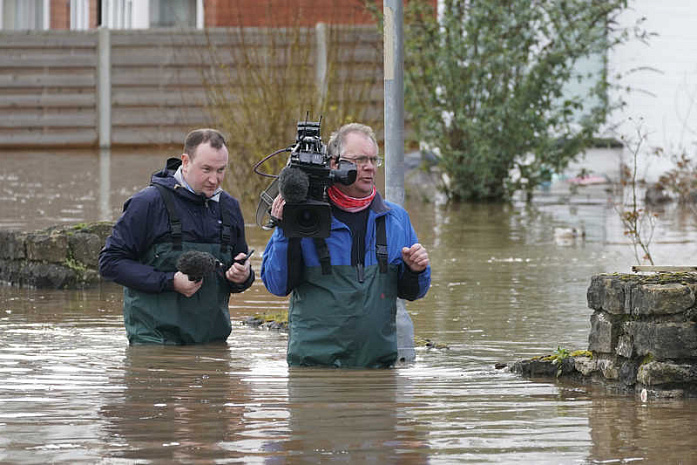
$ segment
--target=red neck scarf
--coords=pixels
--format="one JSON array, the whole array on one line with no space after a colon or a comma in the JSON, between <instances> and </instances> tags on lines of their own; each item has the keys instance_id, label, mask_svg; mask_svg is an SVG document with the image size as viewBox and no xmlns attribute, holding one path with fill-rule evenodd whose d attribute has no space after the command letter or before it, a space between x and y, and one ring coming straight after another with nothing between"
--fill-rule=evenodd
<instances>
[{"instance_id":1,"label":"red neck scarf","mask_svg":"<svg viewBox=\"0 0 697 465\"><path fill-rule=\"evenodd\" d=\"M377 192L375 186L374 186L371 194L363 198L357 198L349 196L344 193L337 188L335 184L334 186L329 187L327 191L328 196L332 203L342 210L353 213L361 211L369 207Z\"/></svg>"}]
</instances>

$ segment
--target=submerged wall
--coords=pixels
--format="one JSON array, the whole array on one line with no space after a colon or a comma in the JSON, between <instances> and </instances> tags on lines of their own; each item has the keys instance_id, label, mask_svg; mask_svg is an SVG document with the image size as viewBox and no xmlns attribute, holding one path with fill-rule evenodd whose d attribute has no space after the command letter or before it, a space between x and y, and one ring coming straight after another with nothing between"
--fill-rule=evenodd
<instances>
[{"instance_id":1,"label":"submerged wall","mask_svg":"<svg viewBox=\"0 0 697 465\"><path fill-rule=\"evenodd\" d=\"M516 363L511 370L528 376L544 376L549 375L598 382L624 390L639 392L643 395L677 396L697 394L697 273L662 273L653 275L601 274L593 276L587 294L588 306L593 310L588 349L577 354L561 353Z\"/></svg>"},{"instance_id":2,"label":"submerged wall","mask_svg":"<svg viewBox=\"0 0 697 465\"><path fill-rule=\"evenodd\" d=\"M31 233L0 230L0 281L22 286L59 289L88 287L99 283L101 279L98 270L98 255L107 237L111 232L113 223L102 222L60 227L53 227Z\"/></svg>"}]
</instances>

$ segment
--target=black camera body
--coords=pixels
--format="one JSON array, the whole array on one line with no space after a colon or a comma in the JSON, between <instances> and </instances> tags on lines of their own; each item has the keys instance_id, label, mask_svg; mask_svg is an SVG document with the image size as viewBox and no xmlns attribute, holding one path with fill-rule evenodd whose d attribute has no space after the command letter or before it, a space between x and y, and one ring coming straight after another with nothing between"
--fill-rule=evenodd
<instances>
[{"instance_id":1,"label":"black camera body","mask_svg":"<svg viewBox=\"0 0 697 465\"><path fill-rule=\"evenodd\" d=\"M354 183L357 175L356 165L347 161L340 161L336 170L331 168L327 148L321 139L320 122L298 122L296 142L291 151L288 163L279 177L281 194L286 201L283 211L282 225L286 237L308 237L325 238L329 236L331 227L331 208L327 198L327 188L337 182L346 185Z\"/></svg>"}]
</instances>

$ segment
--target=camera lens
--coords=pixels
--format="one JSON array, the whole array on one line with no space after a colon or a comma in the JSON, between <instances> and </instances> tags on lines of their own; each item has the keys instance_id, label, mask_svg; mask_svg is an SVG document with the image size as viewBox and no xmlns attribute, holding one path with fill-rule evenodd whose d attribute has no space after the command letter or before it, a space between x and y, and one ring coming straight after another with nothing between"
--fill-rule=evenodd
<instances>
[{"instance_id":1,"label":"camera lens","mask_svg":"<svg viewBox=\"0 0 697 465\"><path fill-rule=\"evenodd\" d=\"M305 233L310 234L316 231L318 227L318 218L317 213L314 209L308 208L304 208L298 212L296 219L299 229Z\"/></svg>"},{"instance_id":2,"label":"camera lens","mask_svg":"<svg viewBox=\"0 0 697 465\"><path fill-rule=\"evenodd\" d=\"M332 221L330 205L325 202L320 202L309 200L302 203L286 203L283 210L283 228L284 234L288 237L310 237L325 238L329 236Z\"/></svg>"}]
</instances>

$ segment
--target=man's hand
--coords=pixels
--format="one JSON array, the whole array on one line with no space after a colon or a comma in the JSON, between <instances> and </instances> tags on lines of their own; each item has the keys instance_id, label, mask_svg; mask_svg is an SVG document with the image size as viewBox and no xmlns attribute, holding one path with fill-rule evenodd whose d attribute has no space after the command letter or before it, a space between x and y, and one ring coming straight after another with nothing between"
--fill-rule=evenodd
<instances>
[{"instance_id":1,"label":"man's hand","mask_svg":"<svg viewBox=\"0 0 697 465\"><path fill-rule=\"evenodd\" d=\"M411 270L418 273L426 269L429 264L429 258L426 249L421 244L417 243L408 248L403 246L402 250L402 257L404 262L409 268Z\"/></svg>"},{"instance_id":2,"label":"man's hand","mask_svg":"<svg viewBox=\"0 0 697 465\"><path fill-rule=\"evenodd\" d=\"M235 258L235 262L231 266L225 273L226 279L237 284L241 284L245 282L249 277L251 268L250 262L247 258L247 255L243 253L239 253Z\"/></svg>"},{"instance_id":3,"label":"man's hand","mask_svg":"<svg viewBox=\"0 0 697 465\"><path fill-rule=\"evenodd\" d=\"M185 274L179 271L177 271L174 276L173 285L175 291L180 293L188 297L193 296L201 287L203 282L202 280L196 281L190 281L188 275Z\"/></svg>"},{"instance_id":4,"label":"man's hand","mask_svg":"<svg viewBox=\"0 0 697 465\"><path fill-rule=\"evenodd\" d=\"M275 198L272 204L270 215L278 221L282 220L283 214L283 208L286 202L280 194L275 197Z\"/></svg>"}]
</instances>

